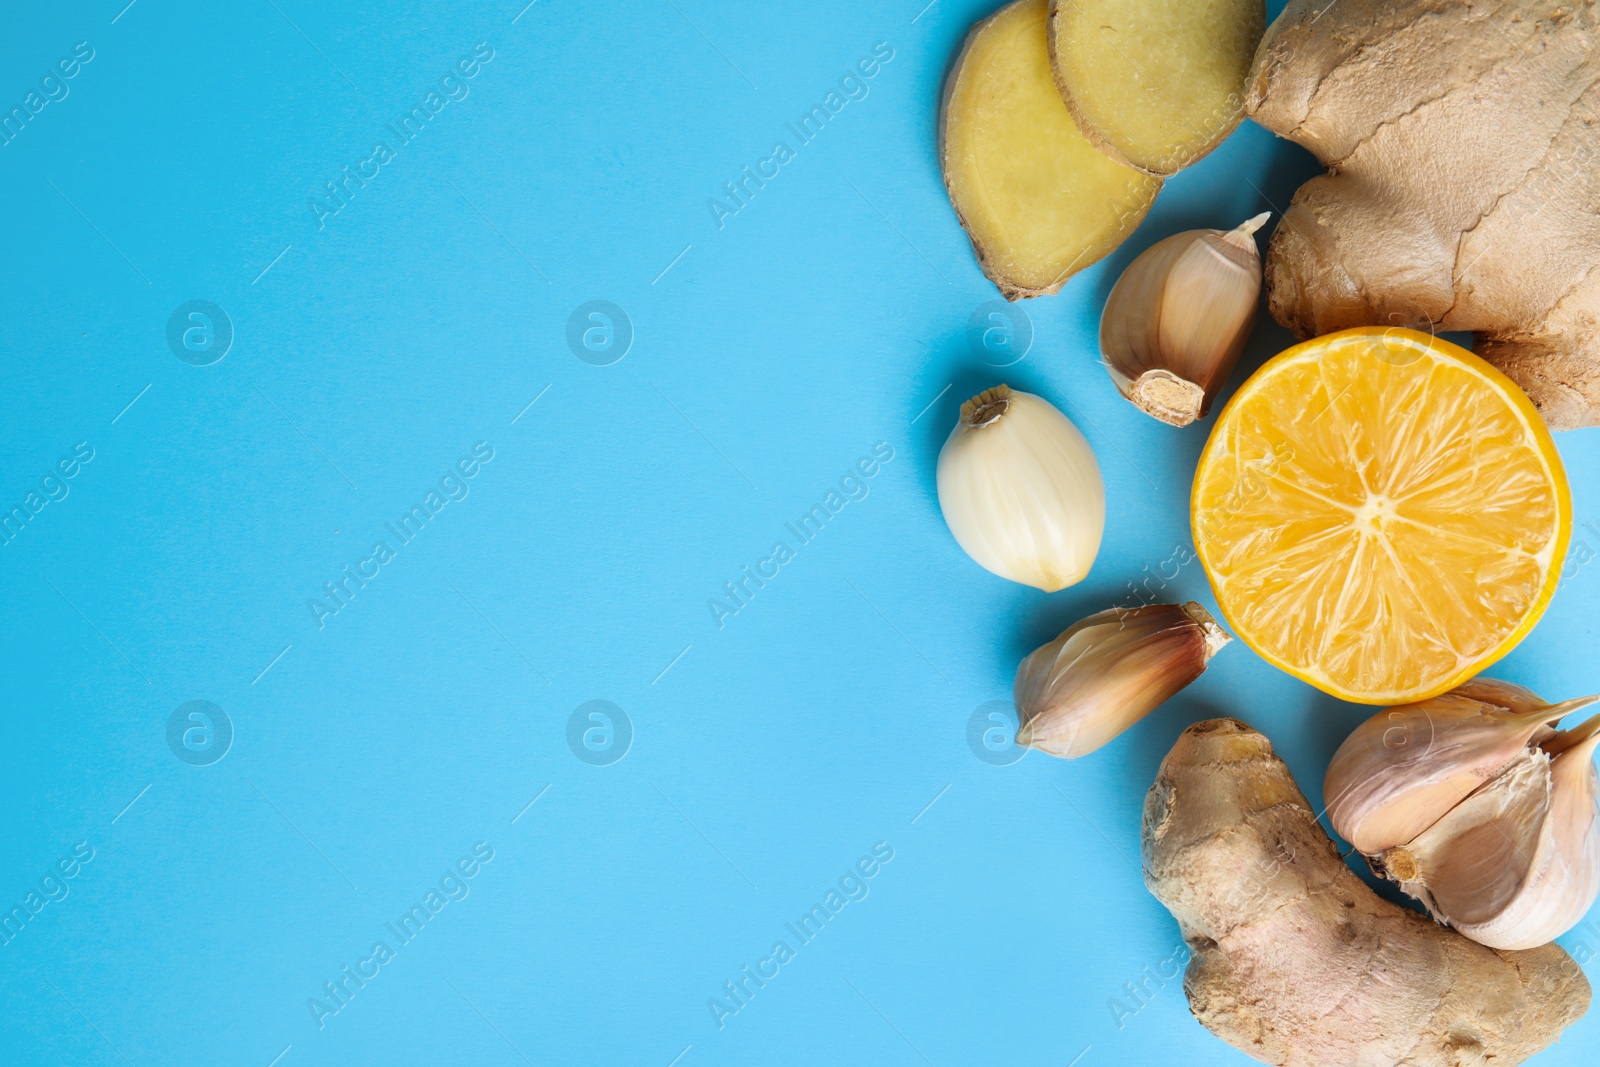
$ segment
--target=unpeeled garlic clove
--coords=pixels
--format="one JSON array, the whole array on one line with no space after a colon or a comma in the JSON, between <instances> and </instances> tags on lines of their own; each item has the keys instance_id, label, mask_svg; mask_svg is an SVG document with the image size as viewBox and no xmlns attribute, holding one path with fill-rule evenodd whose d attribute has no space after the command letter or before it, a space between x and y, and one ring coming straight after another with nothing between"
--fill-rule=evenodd
<instances>
[{"instance_id":1,"label":"unpeeled garlic clove","mask_svg":"<svg viewBox=\"0 0 1600 1067\"><path fill-rule=\"evenodd\" d=\"M1014 698L1020 721L1015 743L1066 758L1076 758L1100 748L1198 677L1216 652L1232 639L1202 606L1193 602L1107 610L1085 618L1022 660L1015 679Z\"/></svg>"},{"instance_id":2,"label":"unpeeled garlic clove","mask_svg":"<svg viewBox=\"0 0 1600 1067\"><path fill-rule=\"evenodd\" d=\"M1239 358L1253 325L1262 279L1260 255L1253 235L1271 215L1262 212L1229 232L1207 229L1186 231L1160 241L1135 258L1112 288L1102 316L1099 339L1103 360L1120 392L1140 409L1162 421L1181 428L1206 415Z\"/></svg>"},{"instance_id":3,"label":"unpeeled garlic clove","mask_svg":"<svg viewBox=\"0 0 1600 1067\"><path fill-rule=\"evenodd\" d=\"M1105 498L1099 467L1089 443L1066 416L1042 398L1001 385L968 399L938 458L936 479L939 504L948 526L961 548L985 569L1005 578L1052 592L1080 581L1088 572L1098 551L1104 526Z\"/></svg>"},{"instance_id":4,"label":"unpeeled garlic clove","mask_svg":"<svg viewBox=\"0 0 1600 1067\"><path fill-rule=\"evenodd\" d=\"M1536 855L1551 802L1550 757L1538 748L1524 749L1506 769L1450 809L1441 818L1411 841L1378 853L1372 867L1400 884L1403 891L1423 902L1435 919L1460 928L1485 926L1505 911L1522 890Z\"/></svg>"},{"instance_id":5,"label":"unpeeled garlic clove","mask_svg":"<svg viewBox=\"0 0 1600 1067\"><path fill-rule=\"evenodd\" d=\"M1600 780L1593 757L1600 740L1600 716L1577 728L1557 735L1521 754L1514 762L1412 842L1379 855L1373 867L1400 882L1402 889L1423 901L1435 917L1482 944L1502 950L1528 949L1546 944L1578 924L1600 894Z\"/></svg>"},{"instance_id":6,"label":"unpeeled garlic clove","mask_svg":"<svg viewBox=\"0 0 1600 1067\"><path fill-rule=\"evenodd\" d=\"M1600 716L1546 744L1545 749L1554 753L1551 765L1553 799L1550 822L1555 851L1550 869L1542 875L1541 882L1556 883L1562 891L1531 895L1529 905L1539 910L1521 919L1529 926L1539 923L1539 934L1547 942L1575 927L1600 897L1600 771L1593 760L1600 745Z\"/></svg>"},{"instance_id":7,"label":"unpeeled garlic clove","mask_svg":"<svg viewBox=\"0 0 1600 1067\"><path fill-rule=\"evenodd\" d=\"M1410 842L1535 743L1553 734L1548 724L1599 699L1598 695L1551 705L1521 686L1481 677L1431 700L1390 708L1368 719L1352 733L1334 754L1323 785L1328 815L1335 830L1361 852L1369 855Z\"/></svg>"}]
</instances>

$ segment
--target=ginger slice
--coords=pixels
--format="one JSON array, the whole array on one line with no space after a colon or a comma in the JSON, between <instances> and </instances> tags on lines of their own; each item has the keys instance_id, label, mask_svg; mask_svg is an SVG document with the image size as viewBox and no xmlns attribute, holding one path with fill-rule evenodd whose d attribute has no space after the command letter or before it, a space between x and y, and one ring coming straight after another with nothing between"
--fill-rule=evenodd
<instances>
[{"instance_id":1,"label":"ginger slice","mask_svg":"<svg viewBox=\"0 0 1600 1067\"><path fill-rule=\"evenodd\" d=\"M1051 60L1058 86L1083 132L1096 146L1114 158L1154 174L1169 175L1203 157L1223 141L1242 119L1246 80L1265 25L1265 4L1254 0L1051 0L1049 27Z\"/></svg>"},{"instance_id":2,"label":"ginger slice","mask_svg":"<svg viewBox=\"0 0 1600 1067\"><path fill-rule=\"evenodd\" d=\"M1018 0L974 27L946 81L941 119L941 158L947 190L984 271L1010 300L1056 292L1069 276L1104 257L1134 231L1163 183L1098 151L1081 133L1056 89L1049 61L1046 30L1047 0Z\"/></svg>"}]
</instances>

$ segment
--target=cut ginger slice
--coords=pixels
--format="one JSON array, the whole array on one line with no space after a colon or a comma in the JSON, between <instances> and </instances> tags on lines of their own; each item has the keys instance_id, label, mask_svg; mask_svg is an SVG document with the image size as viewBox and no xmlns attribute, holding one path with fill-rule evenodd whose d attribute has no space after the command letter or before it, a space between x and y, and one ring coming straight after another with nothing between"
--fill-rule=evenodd
<instances>
[{"instance_id":1,"label":"cut ginger slice","mask_svg":"<svg viewBox=\"0 0 1600 1067\"><path fill-rule=\"evenodd\" d=\"M1395 704L1426 699L1466 681L1510 651L1532 629L1554 593L1570 534L1571 502L1565 475L1549 431L1523 391L1488 363L1454 345L1408 329L1362 328L1331 334L1291 348L1269 361L1242 386L1220 415L1200 458L1190 504L1194 540L1221 609L1237 635L1271 663L1339 698L1362 703Z\"/></svg>"},{"instance_id":2,"label":"cut ginger slice","mask_svg":"<svg viewBox=\"0 0 1600 1067\"><path fill-rule=\"evenodd\" d=\"M1161 181L1098 152L1078 128L1056 88L1050 68L1046 30L1047 0L1018 0L974 27L945 84L940 130L941 158L947 190L985 273L1009 300L1053 293L1073 274L1108 254L1137 228L1161 186Z\"/></svg>"},{"instance_id":3,"label":"cut ginger slice","mask_svg":"<svg viewBox=\"0 0 1600 1067\"><path fill-rule=\"evenodd\" d=\"M1051 59L1060 91L1087 137L1109 155L1154 174L1169 175L1201 158L1223 141L1242 119L1246 80L1265 25L1264 0L1052 0L1050 16Z\"/></svg>"}]
</instances>

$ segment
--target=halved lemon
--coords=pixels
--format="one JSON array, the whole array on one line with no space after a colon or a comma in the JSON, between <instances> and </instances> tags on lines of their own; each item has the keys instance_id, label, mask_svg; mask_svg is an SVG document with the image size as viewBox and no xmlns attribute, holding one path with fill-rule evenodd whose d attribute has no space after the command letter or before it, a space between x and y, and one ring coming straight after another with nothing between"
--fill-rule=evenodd
<instances>
[{"instance_id":1,"label":"halved lemon","mask_svg":"<svg viewBox=\"0 0 1600 1067\"><path fill-rule=\"evenodd\" d=\"M1512 381L1467 350L1413 330L1377 327L1347 330L1297 345L1270 360L1243 385L1223 410L1200 457L1190 505L1195 544L1222 611L1235 633L1269 662L1334 696L1365 704L1396 704L1429 698L1466 681L1509 652L1534 626L1554 593L1570 535L1571 505L1566 477L1551 435L1531 402Z\"/></svg>"}]
</instances>

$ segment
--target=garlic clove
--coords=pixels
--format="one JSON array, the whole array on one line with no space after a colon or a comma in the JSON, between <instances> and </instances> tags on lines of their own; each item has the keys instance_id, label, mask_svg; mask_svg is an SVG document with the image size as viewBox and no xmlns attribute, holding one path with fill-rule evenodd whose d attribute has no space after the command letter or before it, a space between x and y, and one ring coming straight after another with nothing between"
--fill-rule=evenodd
<instances>
[{"instance_id":1,"label":"garlic clove","mask_svg":"<svg viewBox=\"0 0 1600 1067\"><path fill-rule=\"evenodd\" d=\"M1566 715L1600 701L1600 694L1581 697L1550 704L1527 688L1516 684L1483 676L1479 676L1457 687L1451 692L1502 708L1513 716L1539 720L1541 724L1529 738L1530 742L1537 744L1554 735L1553 725Z\"/></svg>"},{"instance_id":2,"label":"garlic clove","mask_svg":"<svg viewBox=\"0 0 1600 1067\"><path fill-rule=\"evenodd\" d=\"M1579 924L1600 895L1600 773L1593 760L1600 743L1600 715L1575 728L1564 732L1542 747L1551 752L1552 803L1546 826L1548 842L1539 867L1530 878L1530 888L1496 925L1495 934L1518 934L1514 940L1508 937L1506 947L1528 947L1549 942Z\"/></svg>"},{"instance_id":3,"label":"garlic clove","mask_svg":"<svg viewBox=\"0 0 1600 1067\"><path fill-rule=\"evenodd\" d=\"M941 511L958 544L975 561L996 575L1052 593L1085 578L1098 552L1104 525L1105 501L1100 469L1088 442L1066 416L1042 398L1001 385L968 399L938 458L936 481Z\"/></svg>"},{"instance_id":4,"label":"garlic clove","mask_svg":"<svg viewBox=\"0 0 1600 1067\"><path fill-rule=\"evenodd\" d=\"M1144 412L1175 426L1184 426L1207 414L1239 358L1254 323L1263 272L1254 234L1271 215L1263 212L1227 232L1206 229L1186 231L1161 240L1136 258L1113 286L1102 316L1100 332L1101 356L1120 392Z\"/></svg>"},{"instance_id":5,"label":"garlic clove","mask_svg":"<svg viewBox=\"0 0 1600 1067\"><path fill-rule=\"evenodd\" d=\"M1066 758L1076 758L1100 748L1198 677L1216 652L1231 639L1203 607L1191 601L1183 605L1167 604L1103 611L1079 621L1054 640L1022 659L1014 682L1014 698L1020 719L1015 743Z\"/></svg>"},{"instance_id":6,"label":"garlic clove","mask_svg":"<svg viewBox=\"0 0 1600 1067\"><path fill-rule=\"evenodd\" d=\"M1553 804L1548 823L1554 851L1550 868L1540 874L1540 892L1530 895L1530 913L1524 924L1524 936L1540 939L1536 943L1546 943L1578 925L1600 895L1600 773L1593 760L1600 743L1600 716L1561 736L1551 763Z\"/></svg>"},{"instance_id":7,"label":"garlic clove","mask_svg":"<svg viewBox=\"0 0 1600 1067\"><path fill-rule=\"evenodd\" d=\"M1412 841L1533 744L1554 734L1547 724L1600 699L1597 695L1550 705L1523 687L1489 678L1477 678L1437 698L1384 710L1360 725L1338 749L1330 763L1324 785L1328 816L1335 830L1360 851L1369 855Z\"/></svg>"},{"instance_id":8,"label":"garlic clove","mask_svg":"<svg viewBox=\"0 0 1600 1067\"><path fill-rule=\"evenodd\" d=\"M1401 885L1402 890L1422 901L1437 920L1459 927L1483 927L1507 909L1525 885L1537 852L1551 801L1549 754L1535 748L1524 750L1509 767L1458 804L1410 843L1381 852L1372 866Z\"/></svg>"},{"instance_id":9,"label":"garlic clove","mask_svg":"<svg viewBox=\"0 0 1600 1067\"><path fill-rule=\"evenodd\" d=\"M1482 944L1502 950L1528 949L1546 944L1578 924L1600 894L1600 777L1593 758L1600 741L1599 715L1579 727L1554 736L1542 746L1533 747L1410 844L1382 853L1373 866L1401 882L1402 888L1424 902L1435 917Z\"/></svg>"}]
</instances>

